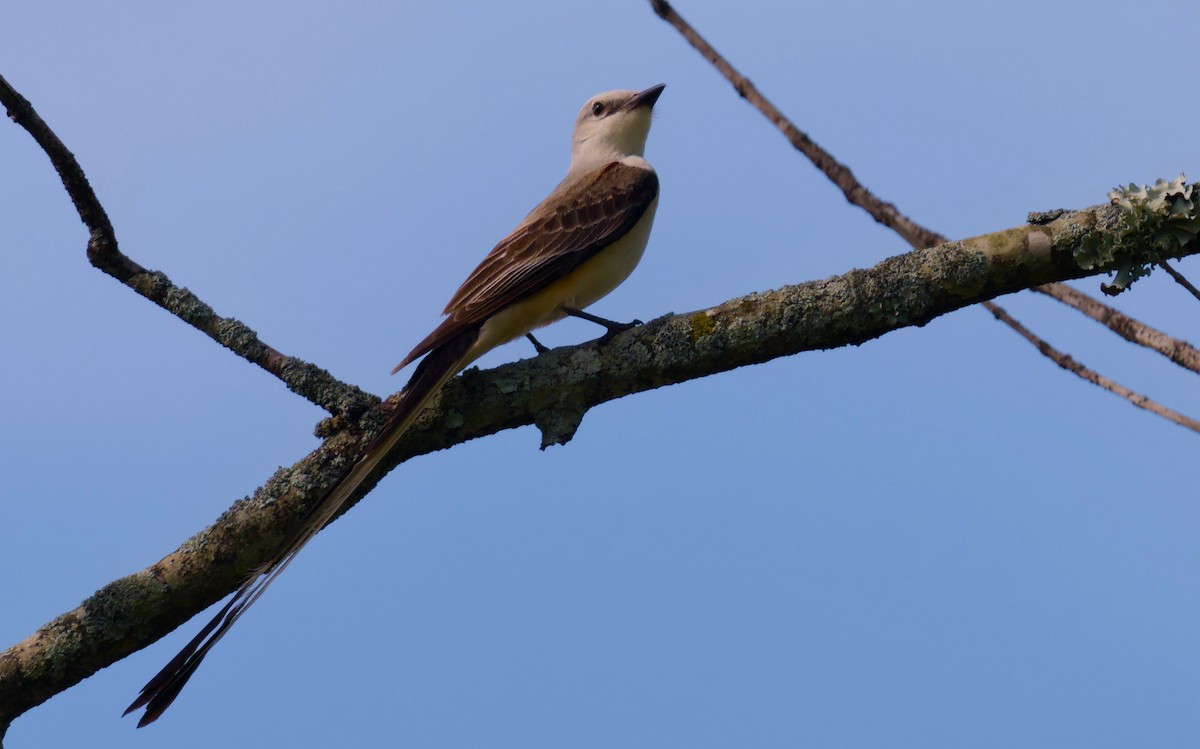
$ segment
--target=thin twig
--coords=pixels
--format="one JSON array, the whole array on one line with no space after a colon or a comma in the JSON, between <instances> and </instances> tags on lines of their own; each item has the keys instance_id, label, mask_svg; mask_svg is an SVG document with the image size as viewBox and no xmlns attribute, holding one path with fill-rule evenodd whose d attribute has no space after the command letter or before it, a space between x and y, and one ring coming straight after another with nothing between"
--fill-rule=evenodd
<instances>
[{"instance_id":1,"label":"thin twig","mask_svg":"<svg viewBox=\"0 0 1200 749\"><path fill-rule=\"evenodd\" d=\"M918 224L899 212L893 204L881 200L862 185L848 168L810 138L785 116L745 77L740 73L683 19L666 0L649 0L656 14L676 28L692 46L720 72L733 86L737 93L755 107L777 127L795 148L803 154L839 188L849 202L862 208L878 222L896 231L914 248L930 247L947 241L944 237Z\"/></svg>"},{"instance_id":2,"label":"thin twig","mask_svg":"<svg viewBox=\"0 0 1200 749\"><path fill-rule=\"evenodd\" d=\"M1068 355L1057 350L1031 332L1000 307L990 302L986 302L982 304L999 320L1007 325L1035 346L1044 355L1049 358L1062 368L1075 374L1081 378L1111 392L1124 397L1137 407L1144 409L1195 432L1200 432L1200 423L1122 385L1088 368Z\"/></svg>"},{"instance_id":3,"label":"thin twig","mask_svg":"<svg viewBox=\"0 0 1200 749\"><path fill-rule=\"evenodd\" d=\"M815 142L779 110L745 77L722 56L665 0L649 0L655 13L671 25L707 60L724 76L739 94L762 113L785 137L841 190L849 202L860 207L879 223L892 229L914 248L928 247L948 242L945 236L917 223L899 211L894 204L882 200L861 184L848 168ZM1129 340L1145 345L1142 341L1166 334L1148 327ZM1024 328L1017 331L1034 342L1043 354L1055 350ZM1104 378L1076 364L1076 368L1063 367L1098 385L1097 378ZM1001 314L1012 320L997 304L989 302L986 307L999 318ZM1118 394L1129 393L1126 397L1145 398L1115 384L1111 391ZM1185 342L1167 337L1171 346L1181 349L1189 345ZM1130 318L1126 318L1130 330L1145 325ZM1048 294L1060 284L1054 283L1045 286ZM1102 304L1113 316L1121 313ZM1160 263L1174 276L1174 272L1164 263Z\"/></svg>"},{"instance_id":4,"label":"thin twig","mask_svg":"<svg viewBox=\"0 0 1200 749\"><path fill-rule=\"evenodd\" d=\"M285 355L260 340L254 331L236 319L221 316L187 289L175 286L164 273L147 270L120 251L112 224L77 160L26 99L0 75L0 100L11 119L30 133L52 162L90 235L87 245L87 256L93 265L245 359L257 365L284 382L289 389L333 414L353 418L379 401L376 397L338 380L325 370L297 358Z\"/></svg>"},{"instance_id":5,"label":"thin twig","mask_svg":"<svg viewBox=\"0 0 1200 749\"><path fill-rule=\"evenodd\" d=\"M1031 290L1044 294L1068 305L1106 326L1126 340L1158 352L1181 367L1200 374L1200 351L1186 341L1174 338L1148 325L1115 310L1067 284L1056 283L1035 287Z\"/></svg>"},{"instance_id":6,"label":"thin twig","mask_svg":"<svg viewBox=\"0 0 1200 749\"><path fill-rule=\"evenodd\" d=\"M1200 290L1195 286L1185 277L1173 268L1164 260L1159 262L1159 265L1170 274L1175 281L1181 285L1200 301Z\"/></svg>"}]
</instances>

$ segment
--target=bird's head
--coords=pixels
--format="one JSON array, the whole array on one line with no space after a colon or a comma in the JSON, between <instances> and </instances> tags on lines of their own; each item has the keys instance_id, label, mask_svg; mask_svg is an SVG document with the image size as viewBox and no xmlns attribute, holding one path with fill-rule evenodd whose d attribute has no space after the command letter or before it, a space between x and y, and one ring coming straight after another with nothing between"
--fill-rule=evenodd
<instances>
[{"instance_id":1,"label":"bird's head","mask_svg":"<svg viewBox=\"0 0 1200 749\"><path fill-rule=\"evenodd\" d=\"M632 155L642 156L650 125L653 107L666 85L660 84L642 91L617 90L596 94L584 104L577 117L572 138L572 164L573 168L621 158Z\"/></svg>"}]
</instances>

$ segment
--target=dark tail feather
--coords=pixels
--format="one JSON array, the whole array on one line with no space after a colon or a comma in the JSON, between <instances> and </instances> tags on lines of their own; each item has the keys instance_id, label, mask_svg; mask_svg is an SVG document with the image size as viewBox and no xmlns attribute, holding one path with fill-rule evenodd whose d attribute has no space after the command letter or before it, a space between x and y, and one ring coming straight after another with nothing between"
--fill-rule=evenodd
<instances>
[{"instance_id":1,"label":"dark tail feather","mask_svg":"<svg viewBox=\"0 0 1200 749\"><path fill-rule=\"evenodd\" d=\"M450 377L456 374L468 364L465 357L478 338L480 328L472 328L429 352L417 366L404 389L404 396L389 416L388 420L367 449L367 454L360 463L366 461L379 445L387 443L388 450L397 441L428 401Z\"/></svg>"},{"instance_id":2,"label":"dark tail feather","mask_svg":"<svg viewBox=\"0 0 1200 749\"><path fill-rule=\"evenodd\" d=\"M237 602L245 585L234 596L202 630L159 672L144 686L137 699L124 711L123 716L144 706L148 709L137 725L140 727L154 721L170 704L185 684L196 665L188 665L194 660L198 664L194 657L204 641Z\"/></svg>"},{"instance_id":3,"label":"dark tail feather","mask_svg":"<svg viewBox=\"0 0 1200 749\"><path fill-rule=\"evenodd\" d=\"M331 520L377 467L415 419L423 407L448 379L465 366L467 353L478 338L478 328L467 331L433 350L417 367L405 388L404 396L392 411L384 427L372 441L363 456L355 465L310 512L309 517L273 558L253 572L225 605L171 661L143 687L137 699L125 710L123 716L142 707L147 708L138 723L139 728L154 722L173 702L210 650L287 567L306 543Z\"/></svg>"}]
</instances>

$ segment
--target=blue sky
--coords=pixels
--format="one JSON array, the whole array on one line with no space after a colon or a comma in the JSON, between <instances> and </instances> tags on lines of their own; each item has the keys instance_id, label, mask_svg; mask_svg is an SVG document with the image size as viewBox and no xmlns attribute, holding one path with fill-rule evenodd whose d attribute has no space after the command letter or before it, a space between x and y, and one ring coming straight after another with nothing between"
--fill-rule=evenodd
<instances>
[{"instance_id":1,"label":"blue sky","mask_svg":"<svg viewBox=\"0 0 1200 749\"><path fill-rule=\"evenodd\" d=\"M140 732L119 712L199 625L195 622L19 718L7 733L11 747L395 745L440 747L1181 746L1200 739L1195 436L1063 373L977 308L855 348L807 354L613 402L590 412L570 445L541 452L529 427L406 463L316 542L214 653L164 720ZM592 311L615 318L648 318L869 265L907 248L844 199L648 7L648 3L383 3L29 4L7 9L0 72L32 101L82 162L129 255L255 328L264 340L382 396L403 384L386 373L431 327L458 282L566 170L572 116L592 92L666 83L646 153L661 174L662 198L649 250L637 274ZM806 131L914 219L954 237L1019 225L1028 211L1097 204L1115 183L1200 174L1196 100L1180 82L1200 17L1194 1L1118 2L680 3L675 7ZM318 409L86 264L85 233L49 164L22 129L0 122L0 311L4 348L0 567L5 579L0 641L10 645L113 579L146 567L313 446ZM1126 385L1199 416L1195 378L1049 300L1024 292L1001 303L1051 342ZM1121 310L1195 341L1200 306L1160 273L1117 300ZM551 346L594 337L594 327L566 322L544 333ZM493 352L482 366L531 355L520 342Z\"/></svg>"}]
</instances>

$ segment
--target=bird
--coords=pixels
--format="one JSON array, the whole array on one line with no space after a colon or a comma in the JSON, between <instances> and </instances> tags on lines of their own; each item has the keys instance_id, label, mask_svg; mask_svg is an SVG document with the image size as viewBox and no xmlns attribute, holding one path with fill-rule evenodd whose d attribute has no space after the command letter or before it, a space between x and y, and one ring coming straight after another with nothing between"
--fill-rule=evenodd
<instances>
[{"instance_id":1,"label":"bird","mask_svg":"<svg viewBox=\"0 0 1200 749\"><path fill-rule=\"evenodd\" d=\"M616 323L583 311L619 286L638 265L648 242L659 199L659 179L644 155L653 109L666 84L659 84L640 91L612 90L590 97L576 116L572 133L571 158L566 176L470 273L443 310L444 319L391 372L395 374L414 361L420 360L383 426L351 469L318 501L298 530L252 573L213 618L143 689L124 714L145 708L137 727L154 723L173 702L210 650L294 559L299 551L331 520L373 472L445 382L488 351L525 335L541 353L545 349L531 332L570 315L606 326L605 338L639 323Z\"/></svg>"}]
</instances>

